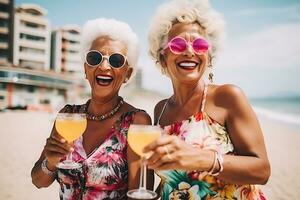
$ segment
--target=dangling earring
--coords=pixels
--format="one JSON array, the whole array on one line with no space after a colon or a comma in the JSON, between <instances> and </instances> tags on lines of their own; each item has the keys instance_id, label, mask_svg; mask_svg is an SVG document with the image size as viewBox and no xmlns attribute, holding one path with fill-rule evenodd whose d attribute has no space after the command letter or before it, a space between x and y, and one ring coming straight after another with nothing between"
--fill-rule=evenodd
<instances>
[{"instance_id":1,"label":"dangling earring","mask_svg":"<svg viewBox=\"0 0 300 200\"><path fill-rule=\"evenodd\" d=\"M213 77L214 75L211 71L209 74L209 79L210 83L213 83Z\"/></svg>"},{"instance_id":2,"label":"dangling earring","mask_svg":"<svg viewBox=\"0 0 300 200\"><path fill-rule=\"evenodd\" d=\"M214 77L213 71L212 58L210 58L210 62L208 66L208 67L210 70L208 77L209 80L212 85L213 81L213 77Z\"/></svg>"}]
</instances>

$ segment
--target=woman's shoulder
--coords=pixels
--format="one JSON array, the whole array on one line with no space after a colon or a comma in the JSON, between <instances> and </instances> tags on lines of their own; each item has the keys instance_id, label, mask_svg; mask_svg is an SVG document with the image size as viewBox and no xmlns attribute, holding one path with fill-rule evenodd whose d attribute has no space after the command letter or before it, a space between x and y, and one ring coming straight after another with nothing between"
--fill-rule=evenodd
<instances>
[{"instance_id":1,"label":"woman's shoulder","mask_svg":"<svg viewBox=\"0 0 300 200\"><path fill-rule=\"evenodd\" d=\"M137 108L130 104L126 102L125 103L126 107L124 113L128 114L133 115L133 123L136 124L151 124L151 118L149 114L144 110L140 108Z\"/></svg>"},{"instance_id":2,"label":"woman's shoulder","mask_svg":"<svg viewBox=\"0 0 300 200\"><path fill-rule=\"evenodd\" d=\"M164 99L160 101L155 105L154 112L157 113L155 112L160 112L164 106L166 102L168 99Z\"/></svg>"},{"instance_id":3,"label":"woman's shoulder","mask_svg":"<svg viewBox=\"0 0 300 200\"><path fill-rule=\"evenodd\" d=\"M221 85L210 85L210 95L216 105L223 107L230 107L235 106L241 102L247 101L247 99L243 91L240 87L237 86L232 84L225 84Z\"/></svg>"},{"instance_id":4,"label":"woman's shoulder","mask_svg":"<svg viewBox=\"0 0 300 200\"><path fill-rule=\"evenodd\" d=\"M86 103L82 104L67 104L58 112L63 113L85 113L86 111Z\"/></svg>"}]
</instances>

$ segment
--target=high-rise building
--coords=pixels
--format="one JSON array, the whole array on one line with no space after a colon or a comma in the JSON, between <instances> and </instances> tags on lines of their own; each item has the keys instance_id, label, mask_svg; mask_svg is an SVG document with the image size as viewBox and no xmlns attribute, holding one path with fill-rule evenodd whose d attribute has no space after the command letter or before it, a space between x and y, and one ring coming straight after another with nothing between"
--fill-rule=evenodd
<instances>
[{"instance_id":1,"label":"high-rise building","mask_svg":"<svg viewBox=\"0 0 300 200\"><path fill-rule=\"evenodd\" d=\"M13 64L20 67L25 68L41 70L50 70L50 39L51 35L50 24L46 17L47 11L43 8L38 5L34 4L22 4L16 8L15 12L14 23L14 53Z\"/></svg>"},{"instance_id":2,"label":"high-rise building","mask_svg":"<svg viewBox=\"0 0 300 200\"><path fill-rule=\"evenodd\" d=\"M50 24L46 16L47 11L43 8L34 4L23 4L17 7L14 13L9 9L12 3L8 0L0 0L0 17L1 21L0 26L0 44L1 58L5 58L5 60L11 61L14 65L7 63L0 63L0 110L6 108L25 108L30 110L39 109L45 109L49 111L58 109L68 101L73 102L80 101L82 94L85 95L84 90L84 78L76 77L70 73L62 74L60 69L58 73L50 70L50 48L51 38ZM9 51L2 50L8 46L13 56L9 57ZM73 69L66 65L58 67L63 67L69 71ZM78 41L75 35L76 40L67 34L67 37L72 41ZM7 44L7 38L11 38L13 44ZM14 27L14 31L10 30L9 26ZM73 54L72 45L69 49ZM12 14L7 14L9 10Z\"/></svg>"},{"instance_id":3,"label":"high-rise building","mask_svg":"<svg viewBox=\"0 0 300 200\"><path fill-rule=\"evenodd\" d=\"M14 8L13 1L11 0L0 0L0 64L11 62L12 62L13 58L13 26L14 12Z\"/></svg>"},{"instance_id":4,"label":"high-rise building","mask_svg":"<svg viewBox=\"0 0 300 200\"><path fill-rule=\"evenodd\" d=\"M62 72L75 73L82 73L84 69L83 70L83 65L81 49L81 30L80 26L74 25L66 25L52 32L51 45L51 69L58 73Z\"/></svg>"}]
</instances>

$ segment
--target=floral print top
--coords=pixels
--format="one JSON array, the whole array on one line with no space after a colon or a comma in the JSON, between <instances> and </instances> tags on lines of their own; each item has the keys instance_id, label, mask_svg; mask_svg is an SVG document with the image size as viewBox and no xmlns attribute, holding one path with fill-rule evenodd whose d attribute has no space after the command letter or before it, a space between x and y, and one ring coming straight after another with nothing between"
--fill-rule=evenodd
<instances>
[{"instance_id":1,"label":"floral print top","mask_svg":"<svg viewBox=\"0 0 300 200\"><path fill-rule=\"evenodd\" d=\"M208 175L203 176L203 174L196 172L191 172L179 170L166 170L156 172L160 177L162 181L161 184L162 188L161 199L166 200L227 200L264 200L266 199L264 195L257 185L238 185L226 183L214 176ZM222 154L234 154L234 147L230 139L225 127L219 124L207 115L204 111L204 105L208 86L206 85L203 98L201 112L192 116L185 120L164 127L165 132L170 135L175 135L181 138L181 139L197 148L208 149L216 151ZM158 118L158 123L161 116L162 114Z\"/></svg>"},{"instance_id":2,"label":"floral print top","mask_svg":"<svg viewBox=\"0 0 300 200\"><path fill-rule=\"evenodd\" d=\"M83 147L83 138L81 137L74 142L74 150L72 153L72 160L73 160L82 164L82 168L78 169L59 169L58 171L57 180L60 186L60 199L67 200L107 200L112 199L116 200L121 199L126 199L126 193L128 189L128 165L126 157L127 145L127 132L130 124L132 123L134 114L141 110L137 110L123 114L119 119L112 127L109 131L103 143L88 155L86 153Z\"/></svg>"}]
</instances>

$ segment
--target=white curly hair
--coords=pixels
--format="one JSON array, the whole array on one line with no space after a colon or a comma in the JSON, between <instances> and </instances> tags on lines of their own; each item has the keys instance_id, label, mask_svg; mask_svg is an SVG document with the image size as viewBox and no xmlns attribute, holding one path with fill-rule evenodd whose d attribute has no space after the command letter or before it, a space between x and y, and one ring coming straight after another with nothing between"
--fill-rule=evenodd
<instances>
[{"instance_id":1,"label":"white curly hair","mask_svg":"<svg viewBox=\"0 0 300 200\"><path fill-rule=\"evenodd\" d=\"M99 37L103 36L107 36L112 39L124 42L127 48L127 60L129 65L134 69L136 68L138 60L139 54L139 44L137 35L133 31L127 23L123 22L114 19L100 18L90 20L85 23L82 30L82 48L83 54L90 50L93 41Z\"/></svg>"},{"instance_id":2,"label":"white curly hair","mask_svg":"<svg viewBox=\"0 0 300 200\"><path fill-rule=\"evenodd\" d=\"M213 62L216 57L217 53L223 45L224 35L225 37L224 31L225 23L222 15L214 10L210 5L209 0L173 0L162 5L157 9L156 13L153 18L148 31L149 53L150 55L156 62L157 67L163 72L162 67L160 63L160 57L161 51L168 41L168 34L170 30L175 23L198 23L204 30L206 38L210 44L209 53Z\"/></svg>"}]
</instances>

